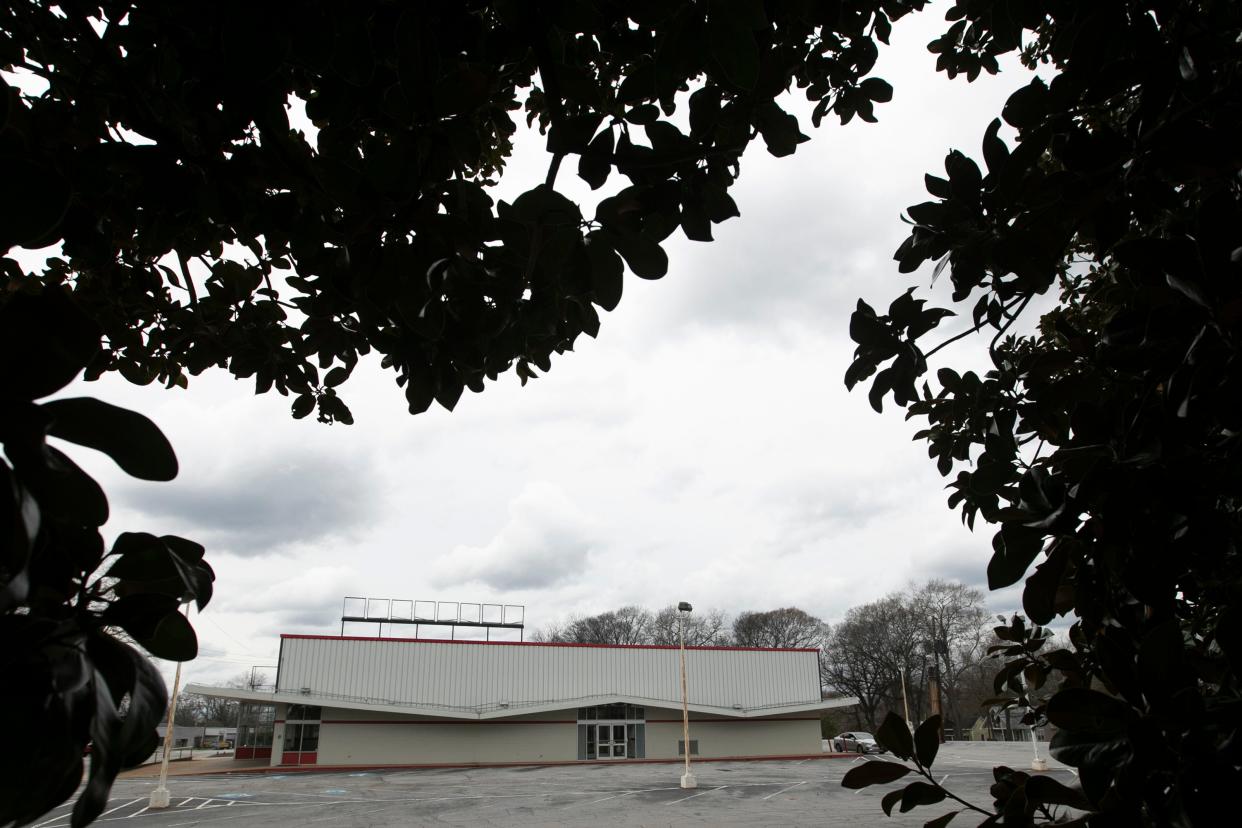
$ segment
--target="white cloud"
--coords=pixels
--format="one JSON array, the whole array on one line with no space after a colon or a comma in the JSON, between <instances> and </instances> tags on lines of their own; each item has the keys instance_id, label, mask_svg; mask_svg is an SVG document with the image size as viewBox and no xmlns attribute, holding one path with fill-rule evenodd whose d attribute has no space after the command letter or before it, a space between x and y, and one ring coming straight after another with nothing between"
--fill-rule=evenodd
<instances>
[{"instance_id":1,"label":"white cloud","mask_svg":"<svg viewBox=\"0 0 1242 828\"><path fill-rule=\"evenodd\" d=\"M546 482L534 482L525 487L509 506L509 520L486 545L479 547L458 545L450 555L440 558L432 569L431 584L438 587L478 584L500 591L527 590L549 587L580 576L586 568L589 556L597 544L591 523L559 488Z\"/></svg>"}]
</instances>

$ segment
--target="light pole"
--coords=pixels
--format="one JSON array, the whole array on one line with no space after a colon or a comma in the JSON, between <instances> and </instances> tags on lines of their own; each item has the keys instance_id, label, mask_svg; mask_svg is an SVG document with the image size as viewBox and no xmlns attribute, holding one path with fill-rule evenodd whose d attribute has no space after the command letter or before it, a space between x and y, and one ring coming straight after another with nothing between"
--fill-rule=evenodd
<instances>
[{"instance_id":1,"label":"light pole","mask_svg":"<svg viewBox=\"0 0 1242 828\"><path fill-rule=\"evenodd\" d=\"M691 745L689 735L687 680L685 654L684 627L685 619L692 610L692 605L685 601L678 603L679 621L680 669L683 716L683 742L685 762L684 771L679 786L684 789L697 788L697 782L691 770L690 763Z\"/></svg>"},{"instance_id":2,"label":"light pole","mask_svg":"<svg viewBox=\"0 0 1242 828\"><path fill-rule=\"evenodd\" d=\"M1034 721L1032 721L1030 728L1031 738L1034 756L1031 765L1032 771L1042 772L1047 770L1047 763L1039 754ZM1023 682L1024 686L1028 692L1028 712L1033 713L1029 697L1030 685L1023 677Z\"/></svg>"},{"instance_id":3,"label":"light pole","mask_svg":"<svg viewBox=\"0 0 1242 828\"><path fill-rule=\"evenodd\" d=\"M176 667L172 694L170 698L163 749L163 753L158 787L150 793L148 808L153 809L160 809L170 807L170 793L166 786L168 771L170 749L173 741L175 712L178 699L182 662L178 661ZM188 617L189 608L187 603L185 611Z\"/></svg>"},{"instance_id":4,"label":"light pole","mask_svg":"<svg viewBox=\"0 0 1242 828\"><path fill-rule=\"evenodd\" d=\"M906 675L904 666L899 666L898 668L901 681L901 685L903 701L903 705L907 727L913 732L913 727L910 716L907 693L906 680Z\"/></svg>"}]
</instances>

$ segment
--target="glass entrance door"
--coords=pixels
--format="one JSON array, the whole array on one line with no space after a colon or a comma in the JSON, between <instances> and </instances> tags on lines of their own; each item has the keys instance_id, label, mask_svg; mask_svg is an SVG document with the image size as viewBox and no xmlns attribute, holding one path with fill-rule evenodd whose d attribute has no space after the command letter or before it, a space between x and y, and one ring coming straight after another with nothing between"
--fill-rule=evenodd
<instances>
[{"instance_id":1,"label":"glass entrance door","mask_svg":"<svg viewBox=\"0 0 1242 828\"><path fill-rule=\"evenodd\" d=\"M596 731L596 743L597 759L623 759L627 757L626 725L622 723L605 723L595 725Z\"/></svg>"}]
</instances>

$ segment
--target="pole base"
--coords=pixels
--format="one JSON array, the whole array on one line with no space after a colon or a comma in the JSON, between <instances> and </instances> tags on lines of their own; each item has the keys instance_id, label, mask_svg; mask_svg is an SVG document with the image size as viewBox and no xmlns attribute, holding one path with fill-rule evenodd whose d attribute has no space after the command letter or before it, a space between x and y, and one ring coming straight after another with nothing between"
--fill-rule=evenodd
<instances>
[{"instance_id":1,"label":"pole base","mask_svg":"<svg viewBox=\"0 0 1242 828\"><path fill-rule=\"evenodd\" d=\"M171 792L165 787L156 787L151 793L148 807L151 809L161 809L170 807Z\"/></svg>"},{"instance_id":2,"label":"pole base","mask_svg":"<svg viewBox=\"0 0 1242 828\"><path fill-rule=\"evenodd\" d=\"M687 772L681 776L680 783L680 787L684 789L692 789L697 788L697 780L693 773Z\"/></svg>"},{"instance_id":3,"label":"pole base","mask_svg":"<svg viewBox=\"0 0 1242 828\"><path fill-rule=\"evenodd\" d=\"M1047 770L1047 762L1042 758L1036 758L1032 760L1031 766L1031 770L1043 772Z\"/></svg>"}]
</instances>

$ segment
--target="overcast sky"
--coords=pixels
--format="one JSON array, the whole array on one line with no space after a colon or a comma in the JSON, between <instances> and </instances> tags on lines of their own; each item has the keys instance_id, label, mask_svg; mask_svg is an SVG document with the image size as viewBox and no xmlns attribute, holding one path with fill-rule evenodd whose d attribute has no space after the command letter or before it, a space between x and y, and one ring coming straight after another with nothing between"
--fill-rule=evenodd
<instances>
[{"instance_id":1,"label":"overcast sky","mask_svg":"<svg viewBox=\"0 0 1242 828\"><path fill-rule=\"evenodd\" d=\"M573 614L591 614L634 602L654 609L682 600L732 613L794 605L834 622L849 608L932 576L983 585L991 530L968 531L945 505L944 483L899 412L873 413L862 390L847 394L841 380L852 354L847 321L859 296L882 308L911 284L928 285L929 271L902 277L890 257L908 229L897 218L906 206L926 199L922 174L939 172L951 147L978 158L981 136L1009 93L1028 80L1020 69L970 84L936 75L925 45L943 25L937 12L899 23L876 71L896 87L893 102L877 108L880 124L826 122L791 158L773 159L756 140L733 193L743 215L717 227L710 245L669 238L670 274L656 283L628 276L620 308L604 316L600 336L555 361L551 373L521 388L513 374L462 400L453 414L439 409L411 418L392 375L369 361L343 389L357 425L330 427L289 417L289 400L217 372L191 379L189 391L132 387L116 376L68 388L141 410L161 425L178 452L182 472L173 483L136 483L86 449L71 452L106 488L114 510L106 535L128 530L183 534L205 544L218 577L215 599L196 623L202 649L184 675L195 682L220 683L255 665L274 665L279 633L336 633L344 595L525 604L528 632ZM541 180L547 163L538 137L522 142L503 187L511 196ZM946 351L950 364L978 366L984 342L965 341ZM1015 589L988 597L998 613L1016 609ZM572 197L589 198L585 186L568 185L575 166L567 163L559 182Z\"/></svg>"}]
</instances>

